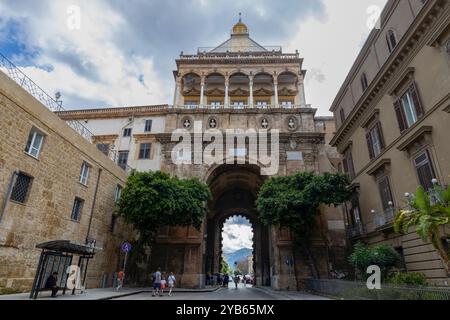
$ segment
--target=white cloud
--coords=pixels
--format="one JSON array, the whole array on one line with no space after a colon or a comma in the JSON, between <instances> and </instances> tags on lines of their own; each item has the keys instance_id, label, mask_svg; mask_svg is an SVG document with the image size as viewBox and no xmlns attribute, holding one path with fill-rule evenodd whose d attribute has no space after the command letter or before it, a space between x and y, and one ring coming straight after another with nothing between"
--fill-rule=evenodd
<instances>
[{"instance_id":1,"label":"white cloud","mask_svg":"<svg viewBox=\"0 0 450 320\"><path fill-rule=\"evenodd\" d=\"M234 252L240 249L253 247L253 231L251 226L247 224L239 224L226 222L224 225L222 235L223 240L222 245L223 252L227 253Z\"/></svg>"},{"instance_id":2,"label":"white cloud","mask_svg":"<svg viewBox=\"0 0 450 320\"><path fill-rule=\"evenodd\" d=\"M62 94L62 101L66 96L72 105L84 101L101 102L111 106L140 105L168 101L155 70L152 57L144 57L136 55L127 55L125 50L114 45L113 38L116 32L125 27L126 23L119 14L111 10L101 1L77 1L81 11L81 28L72 30L67 27L68 14L66 9L74 2L64 0L47 2L48 9L41 14L31 15L26 17L24 41L29 48L39 48L39 55L36 61L36 65L52 65L51 70L44 70L35 66L22 68L24 72L46 91L51 94L59 90ZM18 12L15 18L20 17Z\"/></svg>"}]
</instances>

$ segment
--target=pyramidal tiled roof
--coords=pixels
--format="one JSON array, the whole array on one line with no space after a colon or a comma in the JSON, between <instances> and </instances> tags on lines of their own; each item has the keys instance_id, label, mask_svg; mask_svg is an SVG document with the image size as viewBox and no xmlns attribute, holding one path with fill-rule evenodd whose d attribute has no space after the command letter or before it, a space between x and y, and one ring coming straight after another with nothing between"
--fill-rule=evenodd
<instances>
[{"instance_id":1,"label":"pyramidal tiled roof","mask_svg":"<svg viewBox=\"0 0 450 320\"><path fill-rule=\"evenodd\" d=\"M264 47L257 43L257 42L250 38L247 26L242 22L241 17L238 23L234 25L232 33L230 39L229 39L209 52L214 53L239 52L267 52L268 50Z\"/></svg>"}]
</instances>

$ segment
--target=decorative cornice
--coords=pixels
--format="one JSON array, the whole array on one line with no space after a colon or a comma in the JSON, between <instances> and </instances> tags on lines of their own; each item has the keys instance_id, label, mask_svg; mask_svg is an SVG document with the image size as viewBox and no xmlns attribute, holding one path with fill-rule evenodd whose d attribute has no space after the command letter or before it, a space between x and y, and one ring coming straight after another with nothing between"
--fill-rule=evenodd
<instances>
[{"instance_id":1,"label":"decorative cornice","mask_svg":"<svg viewBox=\"0 0 450 320\"><path fill-rule=\"evenodd\" d=\"M95 142L108 141L115 141L118 137L118 135L97 135L92 137L95 144Z\"/></svg>"},{"instance_id":2,"label":"decorative cornice","mask_svg":"<svg viewBox=\"0 0 450 320\"><path fill-rule=\"evenodd\" d=\"M391 164L391 159L383 158L385 159L382 159L371 168L373 169L368 170L367 173L369 175L374 175L381 169Z\"/></svg>"},{"instance_id":3,"label":"decorative cornice","mask_svg":"<svg viewBox=\"0 0 450 320\"><path fill-rule=\"evenodd\" d=\"M134 138L136 142L144 140L154 140L155 138L155 134L153 133L147 133L143 134L133 134L133 138Z\"/></svg>"},{"instance_id":4,"label":"decorative cornice","mask_svg":"<svg viewBox=\"0 0 450 320\"><path fill-rule=\"evenodd\" d=\"M290 109L278 108L260 109L256 108L248 109L220 109L200 108L194 109L174 108L167 105L158 105L156 106L134 107L115 108L95 109L85 109L59 112L55 112L61 119L66 121L73 120L102 119L107 119L133 117L160 116L165 116L169 114L297 114L315 114L318 110L315 108L300 108Z\"/></svg>"},{"instance_id":5,"label":"decorative cornice","mask_svg":"<svg viewBox=\"0 0 450 320\"><path fill-rule=\"evenodd\" d=\"M399 90L401 90L401 87L404 83L409 81L413 79L415 71L415 67L408 67L397 79L391 86L388 92L389 96L394 96L398 95Z\"/></svg>"},{"instance_id":6,"label":"decorative cornice","mask_svg":"<svg viewBox=\"0 0 450 320\"><path fill-rule=\"evenodd\" d=\"M169 105L153 105L151 106L121 107L122 108L108 108L88 109L70 110L72 111L55 112L62 120L73 120L96 119L123 118L133 116L145 116L159 114L166 114L169 109Z\"/></svg>"},{"instance_id":7,"label":"decorative cornice","mask_svg":"<svg viewBox=\"0 0 450 320\"><path fill-rule=\"evenodd\" d=\"M259 57L255 58L239 57L230 57L222 56L217 58L211 57L203 57L195 55L190 58L184 58L175 60L178 68L181 65L209 65L213 64L222 65L237 64L241 65L264 64L295 63L302 65L303 61L303 58L277 57Z\"/></svg>"},{"instance_id":8,"label":"decorative cornice","mask_svg":"<svg viewBox=\"0 0 450 320\"><path fill-rule=\"evenodd\" d=\"M377 108L368 116L361 126L362 128L366 128L370 125L373 120L379 116L380 111L381 110Z\"/></svg>"},{"instance_id":9,"label":"decorative cornice","mask_svg":"<svg viewBox=\"0 0 450 320\"><path fill-rule=\"evenodd\" d=\"M405 150L412 144L420 138L425 134L427 134L431 133L433 129L432 126L423 126L413 132L413 134L409 137L402 143L396 148L400 151L404 151Z\"/></svg>"}]
</instances>

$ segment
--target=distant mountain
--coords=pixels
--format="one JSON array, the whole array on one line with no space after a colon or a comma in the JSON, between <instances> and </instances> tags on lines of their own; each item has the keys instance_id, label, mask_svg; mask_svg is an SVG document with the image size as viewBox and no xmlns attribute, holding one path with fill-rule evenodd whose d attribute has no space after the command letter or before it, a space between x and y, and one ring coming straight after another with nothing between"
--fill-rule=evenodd
<instances>
[{"instance_id":1,"label":"distant mountain","mask_svg":"<svg viewBox=\"0 0 450 320\"><path fill-rule=\"evenodd\" d=\"M253 250L248 248L244 248L234 252L226 253L224 255L226 259L229 266L233 269L235 268L235 262L238 262L246 258L251 255Z\"/></svg>"}]
</instances>

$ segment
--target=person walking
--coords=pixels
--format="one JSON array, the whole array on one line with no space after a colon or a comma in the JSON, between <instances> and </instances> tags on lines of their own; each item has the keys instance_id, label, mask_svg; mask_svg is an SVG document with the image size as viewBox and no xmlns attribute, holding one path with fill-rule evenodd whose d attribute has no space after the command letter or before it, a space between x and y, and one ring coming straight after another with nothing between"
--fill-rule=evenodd
<instances>
[{"instance_id":1,"label":"person walking","mask_svg":"<svg viewBox=\"0 0 450 320\"><path fill-rule=\"evenodd\" d=\"M229 276L230 275L226 274L223 279L223 285L224 287L228 287L229 285Z\"/></svg>"},{"instance_id":2,"label":"person walking","mask_svg":"<svg viewBox=\"0 0 450 320\"><path fill-rule=\"evenodd\" d=\"M233 279L235 284L235 288L236 290L238 289L238 285L240 281L240 276L236 274Z\"/></svg>"},{"instance_id":3,"label":"person walking","mask_svg":"<svg viewBox=\"0 0 450 320\"><path fill-rule=\"evenodd\" d=\"M161 268L158 268L156 272L154 273L153 278L153 289L152 296L155 297L155 295L159 295L160 290L161 286L161 280L162 276L161 272Z\"/></svg>"},{"instance_id":4,"label":"person walking","mask_svg":"<svg viewBox=\"0 0 450 320\"><path fill-rule=\"evenodd\" d=\"M173 273L174 272L171 272L168 278L168 282L169 290L168 296L171 296L172 295L172 291L175 285L176 279Z\"/></svg>"},{"instance_id":5,"label":"person walking","mask_svg":"<svg viewBox=\"0 0 450 320\"><path fill-rule=\"evenodd\" d=\"M122 288L123 282L123 276L124 274L122 270L120 270L117 275L117 284L116 291L118 291Z\"/></svg>"}]
</instances>

